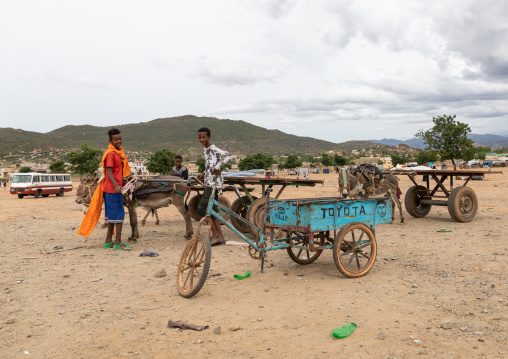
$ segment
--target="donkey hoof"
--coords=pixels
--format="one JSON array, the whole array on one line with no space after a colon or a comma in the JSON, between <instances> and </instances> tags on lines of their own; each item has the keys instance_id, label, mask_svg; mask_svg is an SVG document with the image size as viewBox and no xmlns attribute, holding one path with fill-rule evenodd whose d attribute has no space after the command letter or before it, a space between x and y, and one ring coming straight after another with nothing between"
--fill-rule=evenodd
<instances>
[{"instance_id":1,"label":"donkey hoof","mask_svg":"<svg viewBox=\"0 0 508 359\"><path fill-rule=\"evenodd\" d=\"M159 225L159 222L154 223L157 225Z\"/></svg>"}]
</instances>

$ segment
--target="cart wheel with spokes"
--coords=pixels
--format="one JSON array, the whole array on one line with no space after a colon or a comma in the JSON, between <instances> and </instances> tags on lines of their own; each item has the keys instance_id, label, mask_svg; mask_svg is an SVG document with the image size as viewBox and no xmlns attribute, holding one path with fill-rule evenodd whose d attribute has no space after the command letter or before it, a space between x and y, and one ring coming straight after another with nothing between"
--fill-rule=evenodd
<instances>
[{"instance_id":1,"label":"cart wheel with spokes","mask_svg":"<svg viewBox=\"0 0 508 359\"><path fill-rule=\"evenodd\" d=\"M354 278L360 277L368 273L372 267L375 261L377 253L377 247L375 237L370 228L362 223L358 222L353 222L341 228L334 241L333 250L333 255L335 263L340 272L347 277Z\"/></svg>"},{"instance_id":2,"label":"cart wheel with spokes","mask_svg":"<svg viewBox=\"0 0 508 359\"><path fill-rule=\"evenodd\" d=\"M320 256L323 250L311 251L309 245L309 240L308 235L303 233L298 232L291 235L290 240L290 244L306 247L308 249L296 248L288 248L287 251L290 258L295 262L301 265L311 264ZM288 237L290 236L288 233Z\"/></svg>"},{"instance_id":3,"label":"cart wheel with spokes","mask_svg":"<svg viewBox=\"0 0 508 359\"><path fill-rule=\"evenodd\" d=\"M207 277L211 260L211 245L209 239L199 235L189 242L184 251L181 258L178 269L177 284L178 290L180 295L186 298L190 298L199 292L203 285Z\"/></svg>"}]
</instances>

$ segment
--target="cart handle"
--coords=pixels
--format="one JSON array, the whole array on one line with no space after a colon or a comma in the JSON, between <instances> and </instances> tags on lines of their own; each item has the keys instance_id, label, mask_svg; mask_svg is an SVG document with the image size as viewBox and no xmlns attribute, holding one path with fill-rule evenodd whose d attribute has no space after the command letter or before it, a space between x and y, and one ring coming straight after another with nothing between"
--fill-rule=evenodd
<instances>
[{"instance_id":1,"label":"cart handle","mask_svg":"<svg viewBox=\"0 0 508 359\"><path fill-rule=\"evenodd\" d=\"M240 195L238 188L232 185L222 186L210 186L206 185L200 180L197 177L193 176L189 176L187 180L187 186L192 186L193 182L197 183L201 185L206 188L212 188L213 192L213 194L218 190L222 191L228 188L232 189L237 193L238 197L241 197L241 193Z\"/></svg>"}]
</instances>

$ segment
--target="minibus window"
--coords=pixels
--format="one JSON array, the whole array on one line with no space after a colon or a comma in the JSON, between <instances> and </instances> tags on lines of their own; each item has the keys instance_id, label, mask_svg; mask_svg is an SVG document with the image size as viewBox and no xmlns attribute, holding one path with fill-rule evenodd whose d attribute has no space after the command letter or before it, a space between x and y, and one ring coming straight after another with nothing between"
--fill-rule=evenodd
<instances>
[{"instance_id":1,"label":"minibus window","mask_svg":"<svg viewBox=\"0 0 508 359\"><path fill-rule=\"evenodd\" d=\"M65 177L65 181L70 181L71 180L69 175L66 175Z\"/></svg>"},{"instance_id":2,"label":"minibus window","mask_svg":"<svg viewBox=\"0 0 508 359\"><path fill-rule=\"evenodd\" d=\"M39 176L34 176L33 179L33 183L35 183L39 182Z\"/></svg>"},{"instance_id":3,"label":"minibus window","mask_svg":"<svg viewBox=\"0 0 508 359\"><path fill-rule=\"evenodd\" d=\"M50 176L51 180L51 182L55 182L55 176Z\"/></svg>"},{"instance_id":4,"label":"minibus window","mask_svg":"<svg viewBox=\"0 0 508 359\"><path fill-rule=\"evenodd\" d=\"M12 182L15 183L31 183L31 175L15 175L13 178Z\"/></svg>"},{"instance_id":5,"label":"minibus window","mask_svg":"<svg viewBox=\"0 0 508 359\"><path fill-rule=\"evenodd\" d=\"M63 176L57 176L57 181L61 182L62 180L63 182Z\"/></svg>"}]
</instances>

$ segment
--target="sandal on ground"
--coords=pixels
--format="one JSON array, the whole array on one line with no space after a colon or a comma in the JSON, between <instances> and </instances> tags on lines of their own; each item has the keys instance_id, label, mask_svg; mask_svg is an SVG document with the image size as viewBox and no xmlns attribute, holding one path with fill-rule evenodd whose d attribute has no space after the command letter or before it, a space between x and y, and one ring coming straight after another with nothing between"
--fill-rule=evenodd
<instances>
[{"instance_id":1,"label":"sandal on ground","mask_svg":"<svg viewBox=\"0 0 508 359\"><path fill-rule=\"evenodd\" d=\"M113 248L114 241L113 243L113 241L108 243L103 243L103 248Z\"/></svg>"},{"instance_id":2,"label":"sandal on ground","mask_svg":"<svg viewBox=\"0 0 508 359\"><path fill-rule=\"evenodd\" d=\"M225 244L225 239L224 241L223 237L218 237L212 236L210 240L212 246L218 245Z\"/></svg>"},{"instance_id":3,"label":"sandal on ground","mask_svg":"<svg viewBox=\"0 0 508 359\"><path fill-rule=\"evenodd\" d=\"M116 250L131 250L133 247L126 244L122 242L118 245L113 245L113 248ZM121 247L124 246L123 248Z\"/></svg>"}]
</instances>

